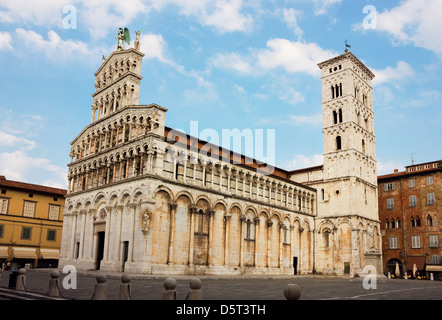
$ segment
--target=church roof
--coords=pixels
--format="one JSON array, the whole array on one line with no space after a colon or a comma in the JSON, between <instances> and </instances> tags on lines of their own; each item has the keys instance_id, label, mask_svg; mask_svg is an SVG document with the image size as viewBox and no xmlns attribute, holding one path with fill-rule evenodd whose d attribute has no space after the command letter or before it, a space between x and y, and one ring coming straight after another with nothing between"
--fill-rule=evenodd
<instances>
[{"instance_id":1,"label":"church roof","mask_svg":"<svg viewBox=\"0 0 442 320\"><path fill-rule=\"evenodd\" d=\"M65 195L67 191L63 189L56 188L39 185L16 181L11 180L7 180L5 176L0 176L0 187L11 188L20 190L36 192L41 193L54 195L63 196Z\"/></svg>"},{"instance_id":2,"label":"church roof","mask_svg":"<svg viewBox=\"0 0 442 320\"><path fill-rule=\"evenodd\" d=\"M211 155L212 150L216 152L213 156L228 162L236 164L239 166L256 171L256 172L271 176L272 178L276 178L282 180L287 183L293 184L316 192L316 189L310 187L296 182L292 180L290 180L291 172L262 162L257 160L224 148L196 138L182 132L176 131L176 134L185 136L187 146L192 151L198 152L203 151ZM169 132L174 129L169 127L165 127L165 133L164 135L167 139ZM191 144L197 140L198 146ZM229 156L229 160L224 158L225 154Z\"/></svg>"}]
</instances>

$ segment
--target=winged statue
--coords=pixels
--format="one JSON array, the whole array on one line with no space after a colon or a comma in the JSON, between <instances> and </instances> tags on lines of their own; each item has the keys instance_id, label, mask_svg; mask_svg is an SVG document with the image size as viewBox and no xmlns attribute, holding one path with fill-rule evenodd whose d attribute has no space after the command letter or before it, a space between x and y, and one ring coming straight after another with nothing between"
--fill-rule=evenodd
<instances>
[{"instance_id":1,"label":"winged statue","mask_svg":"<svg viewBox=\"0 0 442 320\"><path fill-rule=\"evenodd\" d=\"M117 47L116 51L120 51L124 50L124 42L126 42L129 46L130 42L130 33L128 28L119 28L119 31L117 37L116 35L117 42L118 40Z\"/></svg>"}]
</instances>

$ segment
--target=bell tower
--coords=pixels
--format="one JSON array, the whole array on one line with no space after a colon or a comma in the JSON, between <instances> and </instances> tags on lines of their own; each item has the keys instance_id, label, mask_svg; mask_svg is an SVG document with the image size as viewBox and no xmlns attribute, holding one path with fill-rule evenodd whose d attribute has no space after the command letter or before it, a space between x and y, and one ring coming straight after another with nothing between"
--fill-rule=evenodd
<instances>
[{"instance_id":1,"label":"bell tower","mask_svg":"<svg viewBox=\"0 0 442 320\"><path fill-rule=\"evenodd\" d=\"M366 273L366 267L373 266L378 274L382 274L380 225L378 211L376 156L376 144L374 130L373 94L372 83L374 75L351 51L318 64L321 71L323 126L323 164L320 176L317 171L316 179L308 184L318 189L318 205L316 249L318 254L317 271L356 274ZM337 249L338 255L332 254Z\"/></svg>"},{"instance_id":2,"label":"bell tower","mask_svg":"<svg viewBox=\"0 0 442 320\"><path fill-rule=\"evenodd\" d=\"M329 189L330 198L339 197L340 208L339 212L342 214L343 199L345 199L347 214L354 214L372 219L378 219L377 205L375 208L377 192L376 151L374 128L373 95L372 82L374 75L353 53L347 52L344 54L323 62L318 65L321 70L323 127L323 174L324 182L332 183L339 181L335 188Z\"/></svg>"}]
</instances>

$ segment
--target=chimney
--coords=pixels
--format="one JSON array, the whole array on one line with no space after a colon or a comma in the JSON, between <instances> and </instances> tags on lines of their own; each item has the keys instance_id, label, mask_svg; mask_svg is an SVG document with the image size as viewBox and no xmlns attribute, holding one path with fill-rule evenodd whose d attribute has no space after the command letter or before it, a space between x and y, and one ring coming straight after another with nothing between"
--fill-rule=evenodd
<instances>
[{"instance_id":1,"label":"chimney","mask_svg":"<svg viewBox=\"0 0 442 320\"><path fill-rule=\"evenodd\" d=\"M398 169L394 169L394 172L395 174L399 172L399 170Z\"/></svg>"}]
</instances>

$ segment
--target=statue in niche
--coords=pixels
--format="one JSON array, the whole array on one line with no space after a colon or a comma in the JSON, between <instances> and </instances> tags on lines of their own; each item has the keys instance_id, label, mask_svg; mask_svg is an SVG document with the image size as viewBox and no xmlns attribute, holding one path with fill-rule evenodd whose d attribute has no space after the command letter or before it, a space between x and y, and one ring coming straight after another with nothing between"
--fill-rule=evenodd
<instances>
[{"instance_id":1,"label":"statue in niche","mask_svg":"<svg viewBox=\"0 0 442 320\"><path fill-rule=\"evenodd\" d=\"M369 250L375 250L375 237L373 228L370 225L367 231L368 242L368 246Z\"/></svg>"},{"instance_id":2,"label":"statue in niche","mask_svg":"<svg viewBox=\"0 0 442 320\"><path fill-rule=\"evenodd\" d=\"M150 229L151 225L151 213L146 210L141 215L141 229L144 234L147 234Z\"/></svg>"}]
</instances>

